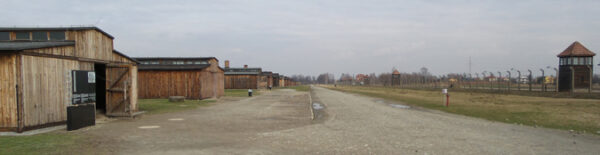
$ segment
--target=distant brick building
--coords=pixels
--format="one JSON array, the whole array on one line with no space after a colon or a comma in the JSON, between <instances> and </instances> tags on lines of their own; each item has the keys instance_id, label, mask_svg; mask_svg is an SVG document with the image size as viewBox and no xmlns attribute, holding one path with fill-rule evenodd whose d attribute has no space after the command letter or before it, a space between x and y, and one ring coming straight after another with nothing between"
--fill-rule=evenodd
<instances>
[{"instance_id":1,"label":"distant brick building","mask_svg":"<svg viewBox=\"0 0 600 155\"><path fill-rule=\"evenodd\" d=\"M369 84L369 76L364 74L357 74L355 78L358 83L362 85L367 84Z\"/></svg>"}]
</instances>

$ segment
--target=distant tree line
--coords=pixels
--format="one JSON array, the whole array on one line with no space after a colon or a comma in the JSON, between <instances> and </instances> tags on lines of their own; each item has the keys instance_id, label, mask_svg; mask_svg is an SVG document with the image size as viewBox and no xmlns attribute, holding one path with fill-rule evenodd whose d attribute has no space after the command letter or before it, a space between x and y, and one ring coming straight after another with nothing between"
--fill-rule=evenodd
<instances>
[{"instance_id":1,"label":"distant tree line","mask_svg":"<svg viewBox=\"0 0 600 155\"><path fill-rule=\"evenodd\" d=\"M392 72L387 72L385 73L378 73L380 74L372 73L368 74L368 78L365 79L365 81L357 81L355 76L349 73L342 73L340 77L336 79L334 74L330 73L323 73L318 75L317 77L313 76L307 76L299 74L289 77L294 80L303 84L358 84L362 82L369 85L375 85L388 86L392 85ZM436 76L431 74L426 67L422 67L419 72L406 73L404 72L399 74L402 83L411 83L415 84L422 83L428 83L438 81L446 81L450 79L454 79L464 81L470 81L480 79L485 79L489 77L500 77L492 72L487 72L480 74L477 73L469 75L465 73L448 73L450 74ZM543 83L545 77L541 76L535 76L530 78L532 83L539 84ZM600 74L595 74L593 77L593 84L600 84ZM509 80L516 83L520 78L513 74ZM527 76L527 73L521 76ZM505 74L501 77L507 77ZM555 76L553 75L547 75L550 76Z\"/></svg>"}]
</instances>

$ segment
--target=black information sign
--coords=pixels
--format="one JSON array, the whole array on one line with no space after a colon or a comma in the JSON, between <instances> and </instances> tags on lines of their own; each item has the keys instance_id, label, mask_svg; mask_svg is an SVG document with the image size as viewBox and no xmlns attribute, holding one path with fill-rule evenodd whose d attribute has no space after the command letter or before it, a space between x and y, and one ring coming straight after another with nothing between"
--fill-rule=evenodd
<instances>
[{"instance_id":1,"label":"black information sign","mask_svg":"<svg viewBox=\"0 0 600 155\"><path fill-rule=\"evenodd\" d=\"M91 71L85 71L73 70L72 73L72 92L73 94L72 99L72 103L75 104L94 103L96 100L96 91L95 93L96 86L95 88L96 83L95 72Z\"/></svg>"}]
</instances>

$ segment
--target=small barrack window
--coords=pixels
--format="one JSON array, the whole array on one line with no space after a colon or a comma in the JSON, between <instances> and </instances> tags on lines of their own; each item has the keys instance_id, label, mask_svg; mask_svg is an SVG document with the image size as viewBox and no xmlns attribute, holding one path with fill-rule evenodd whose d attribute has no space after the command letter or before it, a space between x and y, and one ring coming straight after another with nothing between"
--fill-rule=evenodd
<instances>
[{"instance_id":1,"label":"small barrack window","mask_svg":"<svg viewBox=\"0 0 600 155\"><path fill-rule=\"evenodd\" d=\"M50 40L66 40L65 33L64 31L51 31L49 32L50 36Z\"/></svg>"},{"instance_id":2,"label":"small barrack window","mask_svg":"<svg viewBox=\"0 0 600 155\"><path fill-rule=\"evenodd\" d=\"M0 40L2 41L6 41L10 40L10 32L0 32Z\"/></svg>"},{"instance_id":3,"label":"small barrack window","mask_svg":"<svg viewBox=\"0 0 600 155\"><path fill-rule=\"evenodd\" d=\"M38 32L32 32L32 40L39 41L44 41L48 40L48 33L46 32L42 32L36 31Z\"/></svg>"},{"instance_id":4,"label":"small barrack window","mask_svg":"<svg viewBox=\"0 0 600 155\"><path fill-rule=\"evenodd\" d=\"M30 32L15 32L16 38L16 40L31 40L30 36Z\"/></svg>"}]
</instances>

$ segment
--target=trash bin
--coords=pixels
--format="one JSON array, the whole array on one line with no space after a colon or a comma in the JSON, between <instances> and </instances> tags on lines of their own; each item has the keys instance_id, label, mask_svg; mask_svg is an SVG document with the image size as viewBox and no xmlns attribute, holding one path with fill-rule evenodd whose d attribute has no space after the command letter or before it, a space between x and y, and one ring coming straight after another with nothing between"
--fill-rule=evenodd
<instances>
[{"instance_id":1,"label":"trash bin","mask_svg":"<svg viewBox=\"0 0 600 155\"><path fill-rule=\"evenodd\" d=\"M249 89L248 92L248 96L251 97L252 95L252 91L253 93L252 89Z\"/></svg>"}]
</instances>

